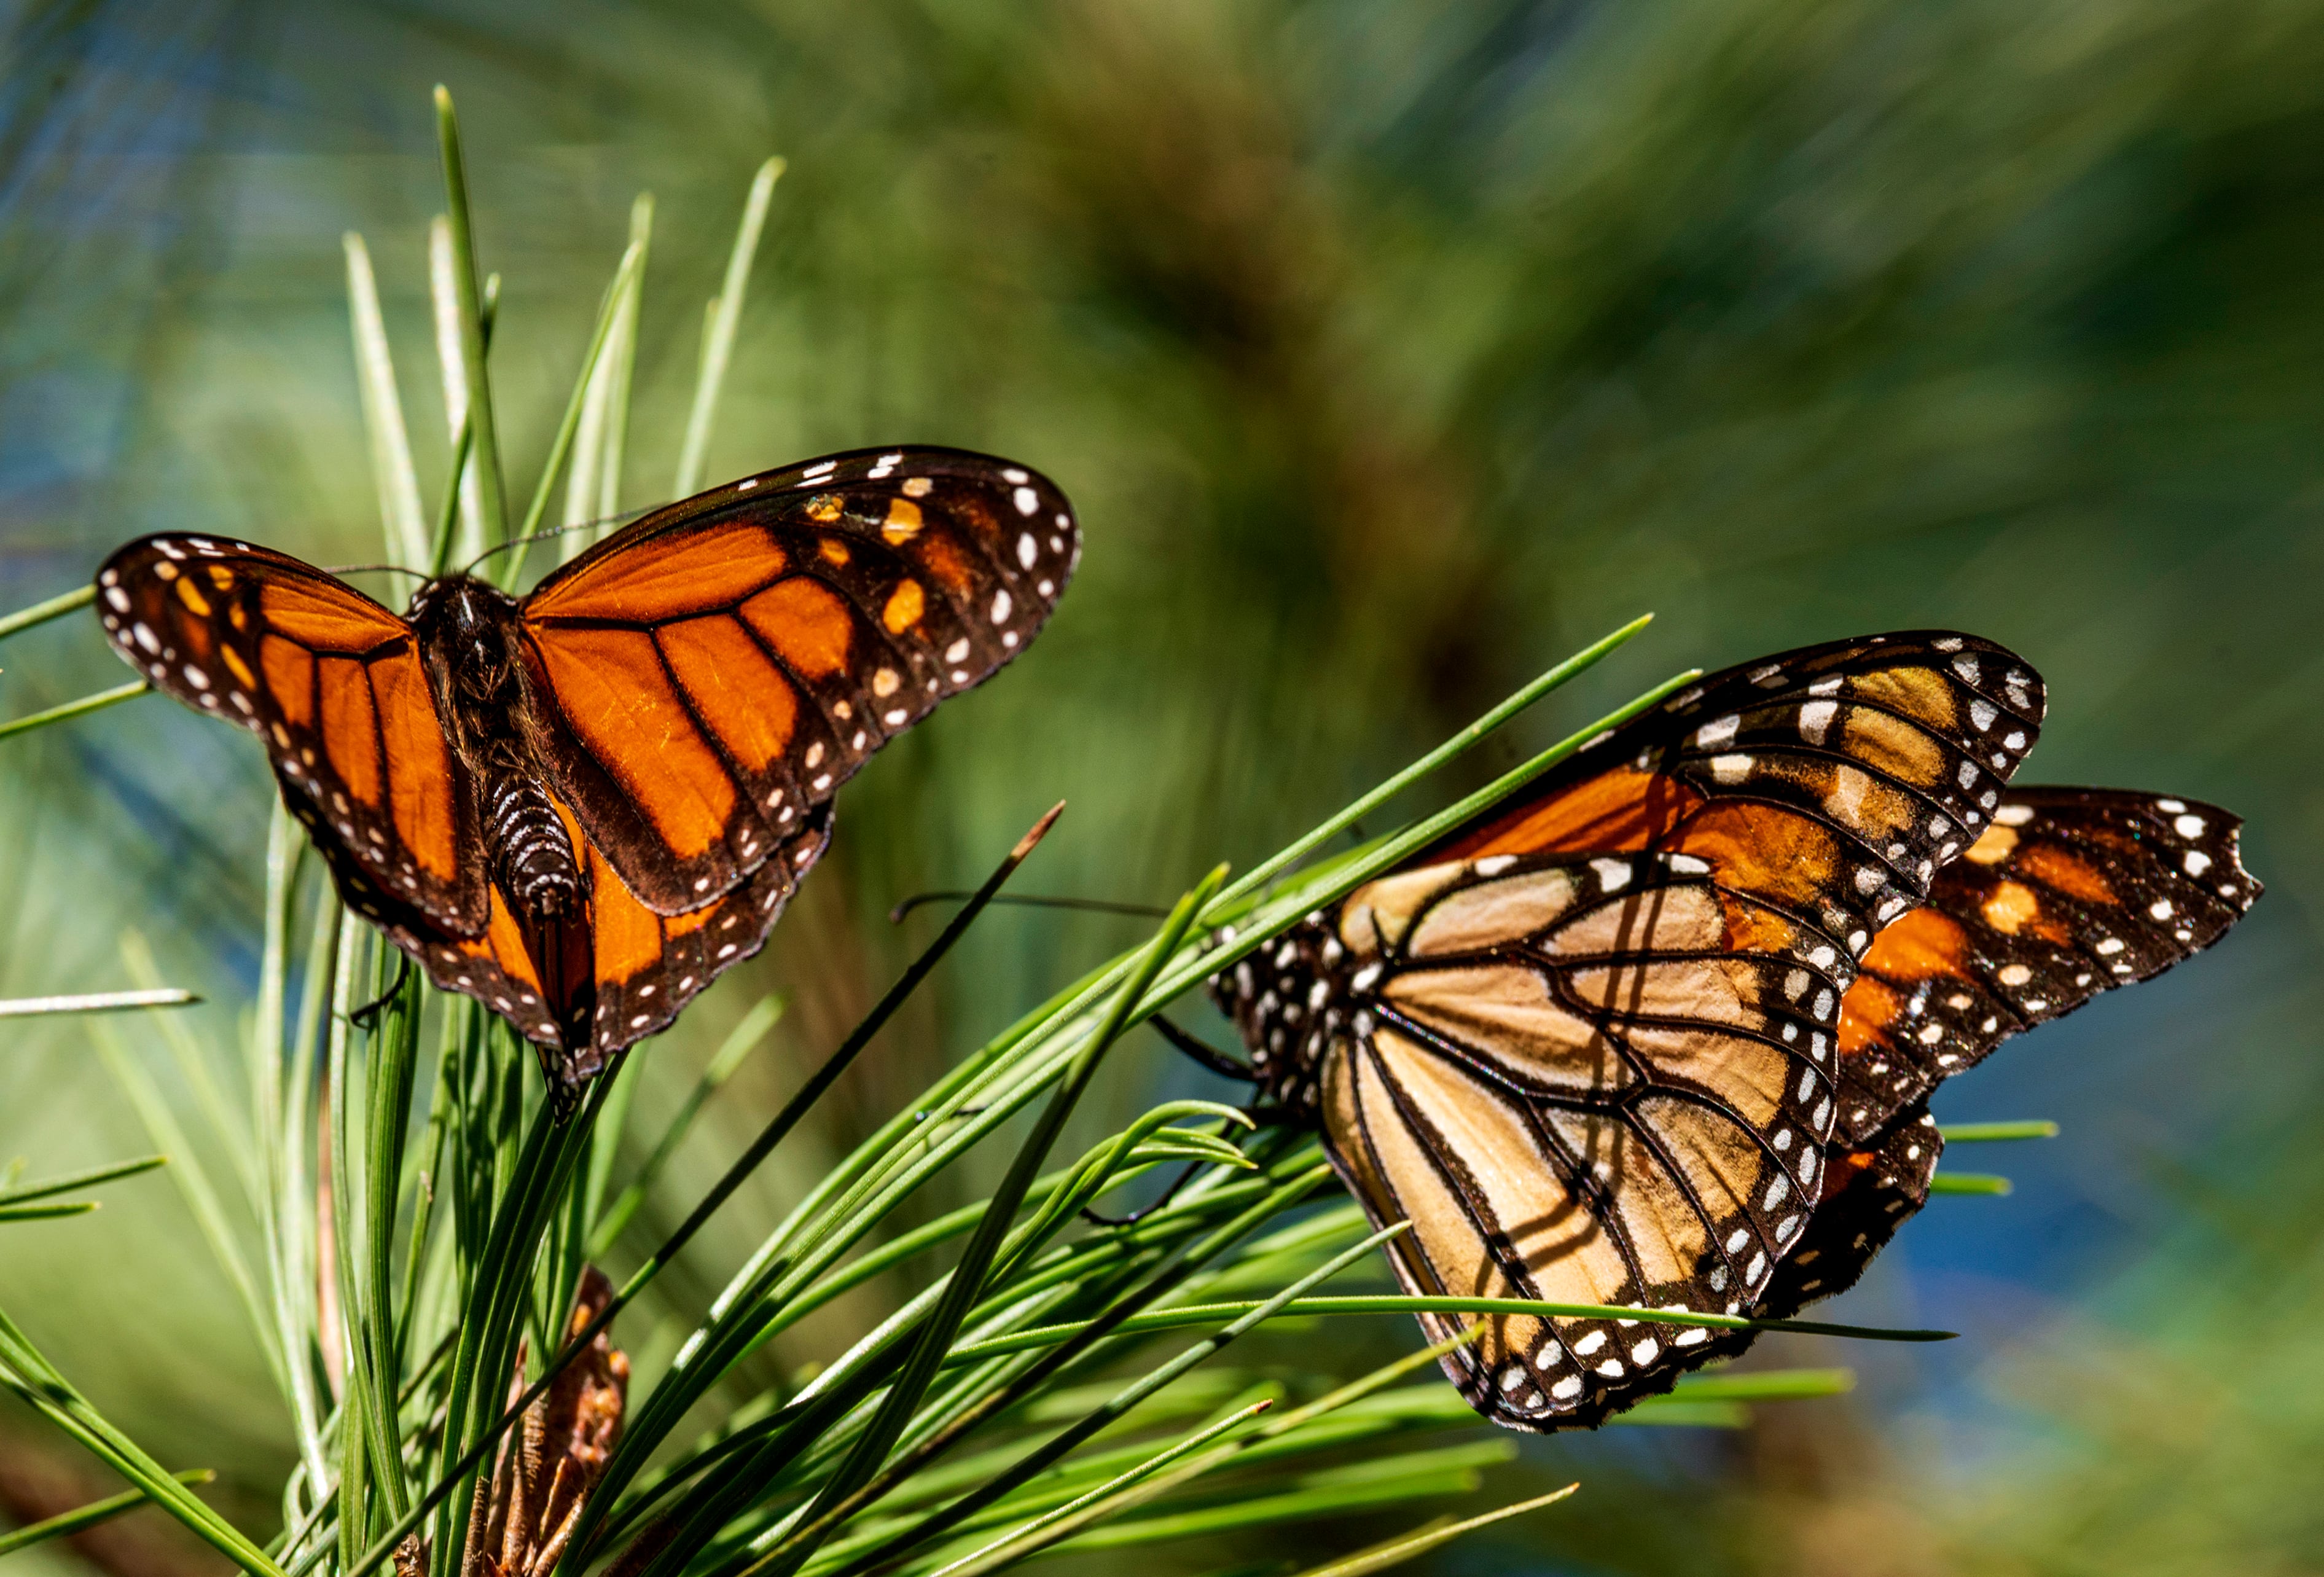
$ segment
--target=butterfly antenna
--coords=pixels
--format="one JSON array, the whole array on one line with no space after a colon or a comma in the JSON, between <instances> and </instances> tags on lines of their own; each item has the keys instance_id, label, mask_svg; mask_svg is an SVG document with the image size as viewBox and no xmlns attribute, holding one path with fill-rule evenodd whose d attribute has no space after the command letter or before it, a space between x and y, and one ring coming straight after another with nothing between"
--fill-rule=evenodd
<instances>
[{"instance_id":1,"label":"butterfly antenna","mask_svg":"<svg viewBox=\"0 0 2324 1577\"><path fill-rule=\"evenodd\" d=\"M358 565L327 567L327 573L342 577L358 573L392 573L407 575L424 580L429 578L427 572L392 564L366 564Z\"/></svg>"},{"instance_id":2,"label":"butterfly antenna","mask_svg":"<svg viewBox=\"0 0 2324 1577\"><path fill-rule=\"evenodd\" d=\"M1027 907L1047 908L1148 918L1166 918L1170 911L1156 906L1059 896L1003 894L991 899L990 902ZM936 903L965 901L975 895L966 890L944 890L927 891L907 898L891 909L889 918L891 924L899 924L916 908Z\"/></svg>"},{"instance_id":3,"label":"butterfly antenna","mask_svg":"<svg viewBox=\"0 0 2324 1577\"><path fill-rule=\"evenodd\" d=\"M594 520L543 530L498 544L486 549L459 570L462 575L473 574L477 567L496 555L521 547L583 530L593 530L610 525L629 523L652 512L650 507Z\"/></svg>"}]
</instances>

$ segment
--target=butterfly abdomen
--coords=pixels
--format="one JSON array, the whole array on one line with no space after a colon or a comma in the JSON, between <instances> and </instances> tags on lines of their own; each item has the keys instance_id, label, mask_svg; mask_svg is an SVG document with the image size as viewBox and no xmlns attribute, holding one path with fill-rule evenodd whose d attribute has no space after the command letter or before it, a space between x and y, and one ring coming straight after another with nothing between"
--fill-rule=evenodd
<instances>
[{"instance_id":1,"label":"butterfly abdomen","mask_svg":"<svg viewBox=\"0 0 2324 1577\"><path fill-rule=\"evenodd\" d=\"M546 789L525 726L530 703L516 651L520 632L518 604L495 588L466 577L454 576L429 583L415 598L411 614L447 733L476 788L479 816L493 879L514 910L536 920L579 915L586 894L580 863L565 823Z\"/></svg>"},{"instance_id":2,"label":"butterfly abdomen","mask_svg":"<svg viewBox=\"0 0 2324 1577\"><path fill-rule=\"evenodd\" d=\"M516 908L539 918L578 914L583 898L580 870L566 829L548 795L536 781L525 777L507 776L490 781L486 788L485 837L493 854L493 875Z\"/></svg>"}]
</instances>

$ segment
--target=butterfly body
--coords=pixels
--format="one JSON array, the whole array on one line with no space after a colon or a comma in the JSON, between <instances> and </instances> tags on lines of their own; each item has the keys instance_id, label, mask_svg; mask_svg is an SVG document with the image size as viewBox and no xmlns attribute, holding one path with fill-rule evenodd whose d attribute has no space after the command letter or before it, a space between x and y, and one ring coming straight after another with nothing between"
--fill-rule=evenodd
<instances>
[{"instance_id":1,"label":"butterfly body","mask_svg":"<svg viewBox=\"0 0 2324 1577\"><path fill-rule=\"evenodd\" d=\"M263 739L287 807L307 829L350 908L380 927L445 989L475 996L534 1042L555 1082L568 1091L634 1041L659 1031L718 973L755 952L829 836L834 795L882 743L1017 655L1046 622L1079 558L1079 530L1055 485L1014 463L954 449L859 450L742 479L649 515L565 565L522 598L466 574L427 581L401 615L298 558L233 540L168 532L128 544L98 572L99 617L117 652L158 688Z\"/></svg>"},{"instance_id":2,"label":"butterfly body","mask_svg":"<svg viewBox=\"0 0 2324 1577\"><path fill-rule=\"evenodd\" d=\"M1407 1292L1779 1318L1847 1288L1929 1194L1942 1142L1925 1104L1935 1086L2017 1032L2174 964L2221 936L2259 893L2237 856L2237 819L2212 806L2116 790L2010 788L2044 715L2043 687L2029 665L1995 644L1943 631L1877 635L1775 655L1702 679L1213 977L1211 993L1241 1034L1266 1103L1321 1130L1327 1156L1376 1225L1408 1224L1388 1252ZM1441 1361L1471 1404L1493 1422L1534 1433L1589 1426L1751 1341L1750 1333L1546 1312L1488 1317L1480 1335ZM1432 1342L1457 1333L1459 1315L1421 1315Z\"/></svg>"},{"instance_id":3,"label":"butterfly body","mask_svg":"<svg viewBox=\"0 0 2324 1577\"><path fill-rule=\"evenodd\" d=\"M465 772L494 879L521 914L545 918L576 915L586 896L586 881L573 844L543 785L548 776L535 748L545 733L538 720L519 650L521 635L517 602L496 588L468 576L430 580L415 595L408 614L446 735Z\"/></svg>"}]
</instances>

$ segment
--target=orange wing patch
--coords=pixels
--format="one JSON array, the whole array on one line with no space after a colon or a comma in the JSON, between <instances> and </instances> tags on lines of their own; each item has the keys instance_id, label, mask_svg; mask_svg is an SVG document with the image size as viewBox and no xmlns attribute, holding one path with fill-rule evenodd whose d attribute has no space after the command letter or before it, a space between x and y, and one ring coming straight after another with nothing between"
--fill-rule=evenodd
<instances>
[{"instance_id":1,"label":"orange wing patch","mask_svg":"<svg viewBox=\"0 0 2324 1577\"><path fill-rule=\"evenodd\" d=\"M335 581L327 586L308 578L267 577L261 585L257 612L265 624L283 637L312 651L359 656L410 635L403 620Z\"/></svg>"},{"instance_id":2,"label":"orange wing patch","mask_svg":"<svg viewBox=\"0 0 2324 1577\"><path fill-rule=\"evenodd\" d=\"M788 747L797 726L799 697L789 679L733 617L716 615L676 622L660 630L656 636L672 672L678 675L694 708L733 760L751 773L762 773Z\"/></svg>"},{"instance_id":3,"label":"orange wing patch","mask_svg":"<svg viewBox=\"0 0 2324 1577\"><path fill-rule=\"evenodd\" d=\"M549 1065L569 1085L656 1028L721 971L752 951L828 838L830 797L887 739L1006 662L1042 628L1078 561L1079 535L1063 495L1035 473L988 456L918 447L838 456L717 488L636 522L558 571L514 609L484 588L435 582L423 593L466 598L456 617L515 622L518 684L506 721L438 715L433 683L470 660L431 599L413 624L310 566L244 542L171 534L131 543L101 568L96 591L107 637L144 678L189 706L231 718L264 739L289 807L307 827L347 904L420 958L438 982L482 1000L558 1056ZM560 899L519 913L490 881L471 761L538 780L493 784L499 836L541 838L537 789L557 806L593 894L583 916ZM563 895L553 851L533 843L526 854Z\"/></svg>"},{"instance_id":4,"label":"orange wing patch","mask_svg":"<svg viewBox=\"0 0 2324 1577\"><path fill-rule=\"evenodd\" d=\"M722 840L736 799L736 787L724 762L695 726L682 698L674 691L650 634L617 629L568 630L539 649L558 704L584 745L610 765L632 803L644 813L677 860L691 862Z\"/></svg>"},{"instance_id":5,"label":"orange wing patch","mask_svg":"<svg viewBox=\"0 0 2324 1577\"><path fill-rule=\"evenodd\" d=\"M379 752L378 724L369 677L361 662L351 659L327 659L320 663L321 724L324 742L331 761L356 801L367 808L376 808L381 803L383 779ZM345 806L333 806L344 815Z\"/></svg>"},{"instance_id":6,"label":"orange wing patch","mask_svg":"<svg viewBox=\"0 0 2324 1577\"><path fill-rule=\"evenodd\" d=\"M575 571L540 591L529 603L528 614L539 621L596 621L624 623L651 623L687 614L726 610L763 588L788 567L788 555L766 530L751 522L732 522L674 539L654 554L595 556L577 562Z\"/></svg>"},{"instance_id":7,"label":"orange wing patch","mask_svg":"<svg viewBox=\"0 0 2324 1577\"><path fill-rule=\"evenodd\" d=\"M268 690L285 721L302 729L312 727L315 715L315 659L308 650L287 639L271 634L262 637L260 644L261 663Z\"/></svg>"},{"instance_id":8,"label":"orange wing patch","mask_svg":"<svg viewBox=\"0 0 2324 1577\"><path fill-rule=\"evenodd\" d=\"M950 695L981 681L1027 643L1056 604L1078 558L1079 538L1065 500L1038 475L1000 461L944 450L902 449L838 456L718 488L633 524L551 576L522 605L521 619L537 653L543 739L536 751L563 799L637 899L664 918L687 914L739 889L880 746ZM650 695L652 715L626 715L619 696ZM650 637L675 680L646 672Z\"/></svg>"},{"instance_id":9,"label":"orange wing patch","mask_svg":"<svg viewBox=\"0 0 2324 1577\"><path fill-rule=\"evenodd\" d=\"M1997 809L1994 825L1960 860L1939 872L1927 904L1879 933L1842 1005L1842 1136L1851 1144L1871 1147L1944 1078L1975 1065L2012 1034L2073 1009L2100 991L2149 976L2216 940L2257 896L2259 886L2239 862L2236 818L2210 806L2117 790L2016 789Z\"/></svg>"},{"instance_id":10,"label":"orange wing patch","mask_svg":"<svg viewBox=\"0 0 2324 1577\"><path fill-rule=\"evenodd\" d=\"M855 626L846 605L836 594L815 580L800 577L780 582L742 604L740 613L754 632L795 670L809 680L827 679L849 671Z\"/></svg>"},{"instance_id":11,"label":"orange wing patch","mask_svg":"<svg viewBox=\"0 0 2324 1577\"><path fill-rule=\"evenodd\" d=\"M1677 779L1655 772L1618 766L1585 779L1562 793L1537 800L1527 796L1516 807L1416 861L1421 865L1499 855L1631 852L1656 846L1686 816L1704 803L1702 795Z\"/></svg>"},{"instance_id":12,"label":"orange wing patch","mask_svg":"<svg viewBox=\"0 0 2324 1577\"><path fill-rule=\"evenodd\" d=\"M1810 916L1859 956L1881 927L1923 901L1934 873L1987 829L2004 786L2034 741L2045 701L2039 677L2006 650L1956 632L1928 632L1862 638L1770 657L1709 678L1605 736L1525 789L1478 827L1453 835L1415 862L1487 856L1658 850L1690 853L1711 862L1719 880L1799 909L1816 900Z\"/></svg>"}]
</instances>

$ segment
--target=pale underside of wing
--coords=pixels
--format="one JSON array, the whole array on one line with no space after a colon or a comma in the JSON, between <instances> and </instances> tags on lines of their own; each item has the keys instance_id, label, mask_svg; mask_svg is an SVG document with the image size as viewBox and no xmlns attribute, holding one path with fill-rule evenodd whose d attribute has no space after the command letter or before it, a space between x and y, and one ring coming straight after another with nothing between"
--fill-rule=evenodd
<instances>
[{"instance_id":1,"label":"pale underside of wing","mask_svg":"<svg viewBox=\"0 0 2324 1577\"><path fill-rule=\"evenodd\" d=\"M1375 1221L1413 1222L1393 1254L1398 1277L1413 1292L1728 1314L1748 1310L1807 1225L1832 1123L1831 1027L1848 965L1824 934L1712 882L1686 857L1628 855L1571 862L1493 860L1414 873L1359 890L1333 936L1307 939L1330 985L1293 1019L1320 1038L1320 1115L1336 1166ZM1543 1431L1589 1425L1669 1383L1713 1351L1707 1329L1610 1317L1499 1317L1444 1365L1479 1410L1511 1427ZM1450 1335L1463 1320L1424 1315L1433 1335Z\"/></svg>"}]
</instances>

